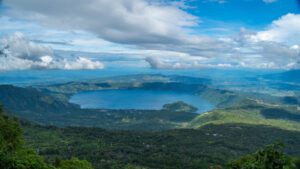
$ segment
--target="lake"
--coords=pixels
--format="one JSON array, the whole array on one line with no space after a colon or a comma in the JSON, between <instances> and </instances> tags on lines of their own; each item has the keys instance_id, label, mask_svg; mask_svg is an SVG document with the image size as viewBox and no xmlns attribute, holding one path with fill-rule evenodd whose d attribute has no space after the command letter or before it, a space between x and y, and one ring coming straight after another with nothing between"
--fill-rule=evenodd
<instances>
[{"instance_id":1,"label":"lake","mask_svg":"<svg viewBox=\"0 0 300 169\"><path fill-rule=\"evenodd\" d=\"M182 101L191 105L198 108L197 114L208 111L214 108L214 105L203 99L200 96L170 91L147 90L139 89L119 89L117 90L103 90L93 91L81 92L71 97L70 102L78 104L83 108L94 108L117 109L138 109L149 110L154 109L156 110L161 109L164 104L171 103L178 101Z\"/></svg>"}]
</instances>

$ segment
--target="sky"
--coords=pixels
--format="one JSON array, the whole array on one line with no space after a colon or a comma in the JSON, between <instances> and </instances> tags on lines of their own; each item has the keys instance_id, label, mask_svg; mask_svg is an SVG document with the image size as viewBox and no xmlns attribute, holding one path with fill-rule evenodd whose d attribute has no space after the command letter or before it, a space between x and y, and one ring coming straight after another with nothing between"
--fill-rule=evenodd
<instances>
[{"instance_id":1,"label":"sky","mask_svg":"<svg viewBox=\"0 0 300 169\"><path fill-rule=\"evenodd\" d=\"M296 0L113 0L79 0L75 1L69 0L0 0L0 71L21 70L33 69L37 70L52 69L77 70L86 69L107 69L111 67L148 67L154 69L189 69L224 68L271 69L300 69L300 3Z\"/></svg>"}]
</instances>

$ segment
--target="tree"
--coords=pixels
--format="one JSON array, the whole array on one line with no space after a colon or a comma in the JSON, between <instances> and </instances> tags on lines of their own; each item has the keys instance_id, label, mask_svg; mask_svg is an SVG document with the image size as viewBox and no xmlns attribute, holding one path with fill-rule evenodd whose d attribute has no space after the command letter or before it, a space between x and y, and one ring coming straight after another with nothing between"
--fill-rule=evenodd
<instances>
[{"instance_id":1,"label":"tree","mask_svg":"<svg viewBox=\"0 0 300 169\"><path fill-rule=\"evenodd\" d=\"M38 155L35 151L27 147L24 142L22 136L22 130L17 120L10 118L4 115L3 109L0 104L0 169L56 169L56 168L46 163L42 157ZM90 163L84 160L80 160L76 158L72 158L71 160L60 160L59 165L57 169L93 169Z\"/></svg>"},{"instance_id":2,"label":"tree","mask_svg":"<svg viewBox=\"0 0 300 169\"><path fill-rule=\"evenodd\" d=\"M85 160L80 160L77 158L72 158L69 160L58 160L60 161L56 163L58 163L56 167L59 169L93 169L92 165L87 161Z\"/></svg>"},{"instance_id":3,"label":"tree","mask_svg":"<svg viewBox=\"0 0 300 169\"><path fill-rule=\"evenodd\" d=\"M247 155L237 160L233 161L229 164L227 168L230 169L296 169L296 165L293 162L292 158L285 154L283 152L284 145L281 143L277 143L275 144L271 144L260 150L251 155Z\"/></svg>"}]
</instances>

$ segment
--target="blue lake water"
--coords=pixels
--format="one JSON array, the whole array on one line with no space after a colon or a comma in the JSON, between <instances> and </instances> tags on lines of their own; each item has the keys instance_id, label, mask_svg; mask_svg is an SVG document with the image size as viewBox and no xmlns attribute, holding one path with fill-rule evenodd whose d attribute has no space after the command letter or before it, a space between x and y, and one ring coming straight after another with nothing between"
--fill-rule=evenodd
<instances>
[{"instance_id":1,"label":"blue lake water","mask_svg":"<svg viewBox=\"0 0 300 169\"><path fill-rule=\"evenodd\" d=\"M141 109L145 110L156 109L161 109L164 104L171 103L178 101L183 101L194 106L198 108L197 114L208 111L214 108L214 105L203 99L200 96L188 94L169 91L145 90L139 89L137 90L121 89L119 90L103 90L82 92L75 95L71 97L70 102L78 104L83 108L96 108L119 109Z\"/></svg>"}]
</instances>

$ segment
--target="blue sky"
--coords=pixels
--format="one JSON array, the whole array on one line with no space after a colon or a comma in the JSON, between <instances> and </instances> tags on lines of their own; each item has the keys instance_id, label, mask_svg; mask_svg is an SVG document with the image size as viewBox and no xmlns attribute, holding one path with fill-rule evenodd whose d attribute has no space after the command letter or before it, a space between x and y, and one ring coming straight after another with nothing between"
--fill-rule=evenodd
<instances>
[{"instance_id":1,"label":"blue sky","mask_svg":"<svg viewBox=\"0 0 300 169\"><path fill-rule=\"evenodd\" d=\"M298 13L299 9L295 0L283 0L272 3L266 3L260 0L250 0L246 1L236 0L232 0L219 4L221 3L215 2L215 3L199 1L190 2L189 5L196 7L188 10L188 12L200 17L204 24L200 24L198 31L209 34L213 35L235 34L241 27L245 27L249 29L258 30L263 29L268 26L271 22L288 13Z\"/></svg>"},{"instance_id":2,"label":"blue sky","mask_svg":"<svg viewBox=\"0 0 300 169\"><path fill-rule=\"evenodd\" d=\"M0 57L1 70L30 69L102 69L114 65L134 67L150 67L154 69L184 69L225 68L281 69L300 69L300 22L299 5L297 0L181 0L177 1L157 0L118 0L114 1L104 0L78 0L75 4L68 0L47 0L43 1L33 0L22 1L18 0L3 0L0 9L0 22L4 25L0 27L0 45L4 51L6 57Z\"/></svg>"},{"instance_id":3,"label":"blue sky","mask_svg":"<svg viewBox=\"0 0 300 169\"><path fill-rule=\"evenodd\" d=\"M297 5L297 0L279 0L275 2L271 3L267 3L260 0L229 0L221 4L216 2L215 3L199 1L193 1L188 3L188 5L195 6L195 9L189 9L188 12L198 16L206 20L212 20L230 23L236 24L240 24L243 26L257 28L262 28L267 25L271 23L271 22L288 13L299 13L299 9Z\"/></svg>"}]
</instances>

